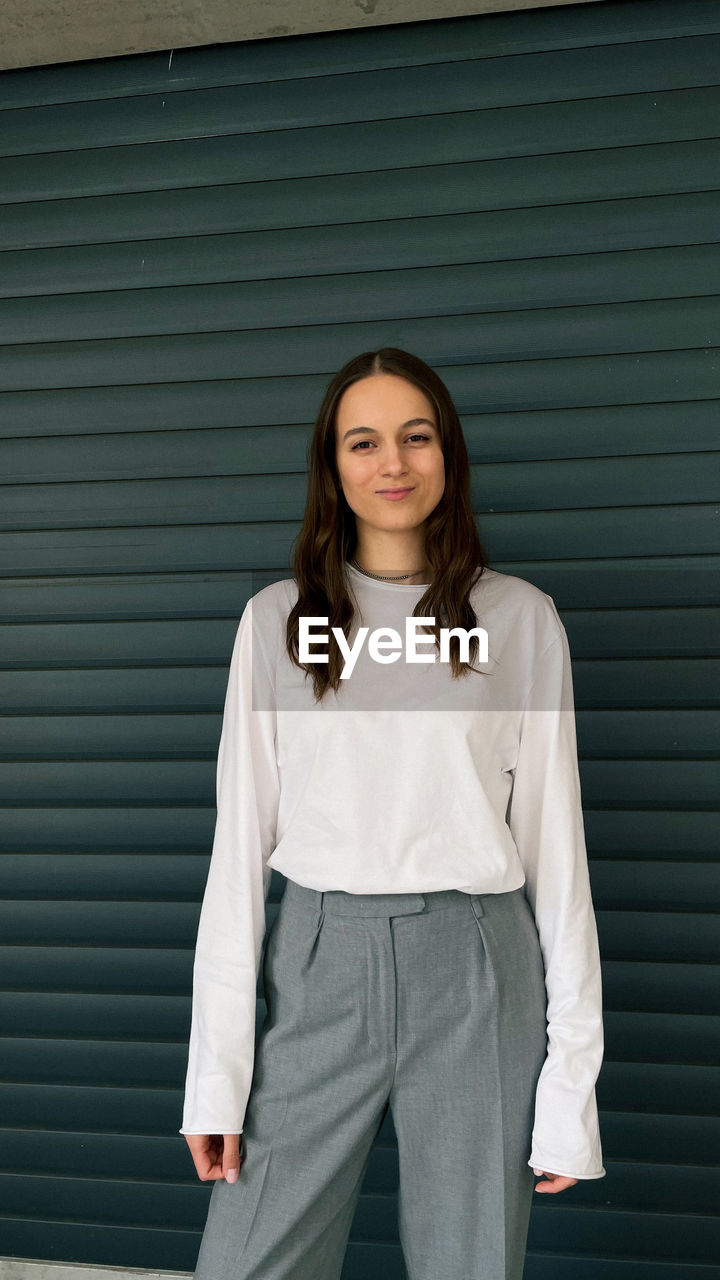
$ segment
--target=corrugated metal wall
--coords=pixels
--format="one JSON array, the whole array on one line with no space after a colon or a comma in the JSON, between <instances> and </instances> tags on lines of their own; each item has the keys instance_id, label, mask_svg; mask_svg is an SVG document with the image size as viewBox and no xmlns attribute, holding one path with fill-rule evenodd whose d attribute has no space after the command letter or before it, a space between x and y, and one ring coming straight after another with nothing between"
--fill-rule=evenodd
<instances>
[{"instance_id":1,"label":"corrugated metal wall","mask_svg":"<svg viewBox=\"0 0 720 1280\"><path fill-rule=\"evenodd\" d=\"M6 73L0 84L2 526L2 787L0 1253L192 1271L211 1188L198 1182L180 1127L195 932L214 826L215 761L232 639L249 591L286 575L305 500L305 445L327 378L354 353L385 343L412 349L434 365L454 392L470 447L478 524L495 567L527 577L556 598L573 650L583 793L606 998L606 1061L598 1086L607 1177L535 1201L526 1280L715 1280L718 1253L718 873L713 835L713 751L717 743L717 447L718 399L720 5L640 0L203 48ZM396 1223L397 1152L389 1122L374 1148L348 1252L345 1280L403 1275Z\"/></svg>"}]
</instances>

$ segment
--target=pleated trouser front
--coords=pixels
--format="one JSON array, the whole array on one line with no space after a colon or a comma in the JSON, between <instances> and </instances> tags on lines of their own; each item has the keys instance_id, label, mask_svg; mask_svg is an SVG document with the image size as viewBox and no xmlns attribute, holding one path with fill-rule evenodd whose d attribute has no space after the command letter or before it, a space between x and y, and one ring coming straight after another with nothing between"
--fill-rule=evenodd
<instances>
[{"instance_id":1,"label":"pleated trouser front","mask_svg":"<svg viewBox=\"0 0 720 1280\"><path fill-rule=\"evenodd\" d=\"M261 967L268 1011L256 1044L253 1080L242 1132L245 1156L237 1183L214 1182L194 1280L339 1280L352 1222L373 1141L390 1106L399 1154L398 1229L408 1280L521 1280L535 1179L529 1164L536 1084L547 1051L546 996L543 960L535 922L523 888L500 894L469 895L458 890L380 895L315 891L288 880L277 916L266 934Z\"/></svg>"}]
</instances>

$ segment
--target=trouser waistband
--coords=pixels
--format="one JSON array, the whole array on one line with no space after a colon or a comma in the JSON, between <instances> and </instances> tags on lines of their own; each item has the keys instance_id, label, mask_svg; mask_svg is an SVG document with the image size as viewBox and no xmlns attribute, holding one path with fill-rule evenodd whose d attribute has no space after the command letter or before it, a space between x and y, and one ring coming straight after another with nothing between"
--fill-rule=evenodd
<instances>
[{"instance_id":1,"label":"trouser waistband","mask_svg":"<svg viewBox=\"0 0 720 1280\"><path fill-rule=\"evenodd\" d=\"M355 894L339 890L320 891L301 885L286 877L284 896L293 902L319 913L362 917L406 915L444 909L472 900L476 915L483 915L482 901L487 895L478 894L470 895L463 891L454 889L417 893L401 893Z\"/></svg>"}]
</instances>

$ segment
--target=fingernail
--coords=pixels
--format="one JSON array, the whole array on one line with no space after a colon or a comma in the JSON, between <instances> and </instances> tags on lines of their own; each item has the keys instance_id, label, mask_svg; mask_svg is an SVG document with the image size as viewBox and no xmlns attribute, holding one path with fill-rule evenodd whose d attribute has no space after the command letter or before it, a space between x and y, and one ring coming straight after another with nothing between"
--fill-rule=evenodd
<instances>
[{"instance_id":1,"label":"fingernail","mask_svg":"<svg viewBox=\"0 0 720 1280\"><path fill-rule=\"evenodd\" d=\"M233 1183L237 1180L238 1176L238 1171L235 1167L227 1171L226 1180L231 1183Z\"/></svg>"}]
</instances>

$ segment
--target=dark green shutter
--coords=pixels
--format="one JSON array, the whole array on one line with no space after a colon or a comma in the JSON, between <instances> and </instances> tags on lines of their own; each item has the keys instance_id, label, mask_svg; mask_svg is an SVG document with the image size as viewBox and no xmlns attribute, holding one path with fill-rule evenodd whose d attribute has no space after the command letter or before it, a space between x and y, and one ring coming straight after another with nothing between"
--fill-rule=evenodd
<instances>
[{"instance_id":1,"label":"dark green shutter","mask_svg":"<svg viewBox=\"0 0 720 1280\"><path fill-rule=\"evenodd\" d=\"M303 510L308 433L329 376L353 354L388 343L412 350L435 366L454 394L469 444L478 525L495 567L528 578L553 595L568 631L573 657L586 828L603 961L607 1052L598 1090L607 1177L534 1201L526 1273L528 1280L709 1280L720 1278L718 1216L718 873L712 814L717 802L718 400L720 8L718 3L593 3L9 71L0 80L2 617L2 790L0 1254L135 1267L193 1270L211 1188L198 1182L180 1128L194 940L214 823L215 762L230 651L241 608L262 582L284 577ZM349 1246L345 1280L403 1275L396 1217L397 1155L389 1120L373 1150ZM282 880L274 877L269 912L276 911Z\"/></svg>"}]
</instances>

